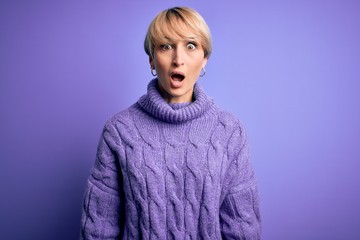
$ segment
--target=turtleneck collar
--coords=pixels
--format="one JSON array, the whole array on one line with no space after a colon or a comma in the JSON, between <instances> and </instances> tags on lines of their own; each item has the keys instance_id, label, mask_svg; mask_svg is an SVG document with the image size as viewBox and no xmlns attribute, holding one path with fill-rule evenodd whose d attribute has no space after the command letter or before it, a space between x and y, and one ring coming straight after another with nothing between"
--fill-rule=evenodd
<instances>
[{"instance_id":1,"label":"turtleneck collar","mask_svg":"<svg viewBox=\"0 0 360 240\"><path fill-rule=\"evenodd\" d=\"M200 86L196 83L194 87L194 102L175 104L170 104L165 101L159 92L157 79L152 79L148 85L147 94L143 95L138 101L138 104L148 113L156 118L169 123L180 123L191 120L197 118L201 116L213 106L213 102L203 91Z\"/></svg>"}]
</instances>

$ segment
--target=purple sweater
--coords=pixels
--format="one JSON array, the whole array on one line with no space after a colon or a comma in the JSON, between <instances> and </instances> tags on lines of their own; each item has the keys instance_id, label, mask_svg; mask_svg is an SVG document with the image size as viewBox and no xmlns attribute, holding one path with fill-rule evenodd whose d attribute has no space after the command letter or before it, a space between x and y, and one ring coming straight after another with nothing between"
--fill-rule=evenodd
<instances>
[{"instance_id":1,"label":"purple sweater","mask_svg":"<svg viewBox=\"0 0 360 240\"><path fill-rule=\"evenodd\" d=\"M246 137L242 126L234 116L216 107L213 103L196 83L194 90L195 101L191 103L169 104L159 95L156 78L148 84L148 92L129 108L111 117L105 125L98 147L96 160L87 184L82 212L81 227L81 239L260 239L261 232L258 194L255 176L250 162Z\"/></svg>"}]
</instances>

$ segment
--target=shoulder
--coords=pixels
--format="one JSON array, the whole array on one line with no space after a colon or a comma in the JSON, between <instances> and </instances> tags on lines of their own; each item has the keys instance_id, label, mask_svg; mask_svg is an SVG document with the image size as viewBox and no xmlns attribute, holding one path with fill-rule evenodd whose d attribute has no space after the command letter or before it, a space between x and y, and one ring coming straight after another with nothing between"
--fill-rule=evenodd
<instances>
[{"instance_id":1,"label":"shoulder","mask_svg":"<svg viewBox=\"0 0 360 240\"><path fill-rule=\"evenodd\" d=\"M136 103L129 107L114 114L109 117L105 122L103 129L103 131L117 132L119 135L121 129L124 130L124 128L131 128L134 123L133 119L135 114L139 111Z\"/></svg>"},{"instance_id":2,"label":"shoulder","mask_svg":"<svg viewBox=\"0 0 360 240\"><path fill-rule=\"evenodd\" d=\"M211 139L211 141L215 146L217 142L227 148L231 152L236 152L243 146L246 141L247 136L245 130L244 126L238 116L217 106L214 109L213 113L215 113L215 125L213 133Z\"/></svg>"},{"instance_id":3,"label":"shoulder","mask_svg":"<svg viewBox=\"0 0 360 240\"><path fill-rule=\"evenodd\" d=\"M233 131L237 130L244 131L244 127L239 117L232 113L217 106L216 105L217 118L219 123L227 127L227 128L231 128Z\"/></svg>"},{"instance_id":4,"label":"shoulder","mask_svg":"<svg viewBox=\"0 0 360 240\"><path fill-rule=\"evenodd\" d=\"M133 138L137 136L136 127L134 121L134 117L139 111L137 105L133 104L128 108L118 112L109 117L106 121L102 130L102 134L105 140L109 142L112 147L116 149L124 143L131 142Z\"/></svg>"},{"instance_id":5,"label":"shoulder","mask_svg":"<svg viewBox=\"0 0 360 240\"><path fill-rule=\"evenodd\" d=\"M122 123L124 123L131 122L133 118L134 112L138 111L138 107L136 103L129 107L114 114L109 117L106 121L104 127L107 127L116 126Z\"/></svg>"}]
</instances>

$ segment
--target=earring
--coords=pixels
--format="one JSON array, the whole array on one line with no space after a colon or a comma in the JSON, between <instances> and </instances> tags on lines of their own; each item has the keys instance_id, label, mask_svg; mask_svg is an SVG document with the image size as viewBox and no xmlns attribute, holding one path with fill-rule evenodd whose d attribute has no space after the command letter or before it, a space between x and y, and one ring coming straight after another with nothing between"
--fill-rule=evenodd
<instances>
[{"instance_id":1,"label":"earring","mask_svg":"<svg viewBox=\"0 0 360 240\"><path fill-rule=\"evenodd\" d=\"M200 70L203 72L200 73L200 77L203 77L206 73L206 71L204 67Z\"/></svg>"},{"instance_id":2,"label":"earring","mask_svg":"<svg viewBox=\"0 0 360 240\"><path fill-rule=\"evenodd\" d=\"M156 69L151 69L151 73L153 76L157 76L157 75L156 71L154 74L154 70Z\"/></svg>"}]
</instances>

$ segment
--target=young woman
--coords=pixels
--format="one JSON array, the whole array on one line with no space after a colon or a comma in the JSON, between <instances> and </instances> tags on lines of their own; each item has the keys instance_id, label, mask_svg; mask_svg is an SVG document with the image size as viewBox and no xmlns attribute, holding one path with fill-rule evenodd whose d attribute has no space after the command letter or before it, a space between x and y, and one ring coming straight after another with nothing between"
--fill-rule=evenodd
<instances>
[{"instance_id":1,"label":"young woman","mask_svg":"<svg viewBox=\"0 0 360 240\"><path fill-rule=\"evenodd\" d=\"M155 78L149 82L147 92L134 105L110 118L105 125L99 144L96 161L88 182L83 208L81 239L260 239L260 225L259 202L256 181L249 157L246 136L243 128L238 119L231 114L218 108L196 83L199 76L205 75L205 67L212 50L210 31L203 18L194 9L174 7L159 13L150 25L144 43L145 51L149 56L151 72Z\"/></svg>"}]
</instances>

